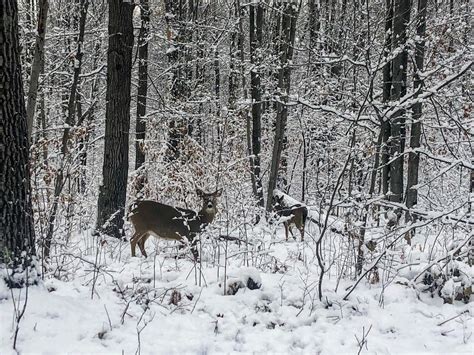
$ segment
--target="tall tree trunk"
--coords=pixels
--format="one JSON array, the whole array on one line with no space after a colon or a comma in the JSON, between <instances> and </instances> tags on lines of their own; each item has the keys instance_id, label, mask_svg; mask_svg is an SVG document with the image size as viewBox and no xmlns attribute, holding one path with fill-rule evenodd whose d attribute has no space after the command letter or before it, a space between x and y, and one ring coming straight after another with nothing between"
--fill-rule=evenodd
<instances>
[{"instance_id":1,"label":"tall tree trunk","mask_svg":"<svg viewBox=\"0 0 474 355\"><path fill-rule=\"evenodd\" d=\"M240 49L241 49L240 43L242 34L241 31L241 23L242 19L241 15L240 0L234 0L233 5L234 7L232 16L236 19L238 19L232 31L230 44L229 49L229 55L230 59L229 64L230 69L228 83L228 89L229 93L228 98L229 110L236 110L236 102L238 97L239 79L241 75L240 71L242 66Z\"/></svg>"},{"instance_id":2,"label":"tall tree trunk","mask_svg":"<svg viewBox=\"0 0 474 355\"><path fill-rule=\"evenodd\" d=\"M148 82L148 42L150 15L149 5L148 0L141 0L140 8L141 22L141 26L138 38L138 78L137 101L137 106L136 125L135 129L136 135L135 150L136 154L135 163L135 168L138 174L136 184L136 190L138 194L142 191L146 180L145 173L143 170L143 166L145 161L144 142L146 134L146 120L145 120L147 100Z\"/></svg>"},{"instance_id":3,"label":"tall tree trunk","mask_svg":"<svg viewBox=\"0 0 474 355\"><path fill-rule=\"evenodd\" d=\"M221 94L220 93L220 85L221 87L220 80L221 80L220 76L220 66L219 51L217 47L217 45L214 54L214 88L215 100L217 115L220 115L220 107L221 109L220 98Z\"/></svg>"},{"instance_id":4,"label":"tall tree trunk","mask_svg":"<svg viewBox=\"0 0 474 355\"><path fill-rule=\"evenodd\" d=\"M469 193L469 198L468 203L469 201L468 212L468 217L471 218L472 218L474 205L474 170L471 170L470 177L470 181L469 185L470 185L469 189L470 195ZM474 150L473 152L473 157L471 160L472 165L474 165Z\"/></svg>"},{"instance_id":5,"label":"tall tree trunk","mask_svg":"<svg viewBox=\"0 0 474 355\"><path fill-rule=\"evenodd\" d=\"M240 0L236 0L236 5L239 12L238 29L238 38L237 43L239 58L240 59L239 66L241 85L243 93L243 97L245 100L248 98L248 94L246 82L245 69L244 62L245 64L245 36L243 26L244 17L245 13L245 9L240 4Z\"/></svg>"},{"instance_id":6,"label":"tall tree trunk","mask_svg":"<svg viewBox=\"0 0 474 355\"><path fill-rule=\"evenodd\" d=\"M263 189L261 178L260 154L261 152L261 129L262 107L262 92L261 81L263 73L259 67L261 62L261 51L263 38L264 10L262 5L259 1L257 4L253 4L249 7L250 35L250 52L252 67L250 72L251 80L251 89L252 107L251 111L252 117L251 151L252 155L250 159L254 193L257 199L257 204L262 207L264 206Z\"/></svg>"},{"instance_id":7,"label":"tall tree trunk","mask_svg":"<svg viewBox=\"0 0 474 355\"><path fill-rule=\"evenodd\" d=\"M395 2L394 6L393 27L393 45L392 49L399 51L392 61L392 87L391 100L396 101L406 94L406 90L408 55L406 47L407 35L407 28L410 18L410 12L411 0L400 0ZM390 126L391 130L390 151L391 157L393 161L390 165L390 201L397 202L402 202L403 198L404 161L403 155L405 139L404 135L405 117L405 109L400 109L395 112L391 118Z\"/></svg>"},{"instance_id":8,"label":"tall tree trunk","mask_svg":"<svg viewBox=\"0 0 474 355\"><path fill-rule=\"evenodd\" d=\"M320 28L320 2L316 0L309 0L309 14L308 19L309 37L309 41L310 57L311 59L313 51L318 50L320 46L318 44Z\"/></svg>"},{"instance_id":9,"label":"tall tree trunk","mask_svg":"<svg viewBox=\"0 0 474 355\"><path fill-rule=\"evenodd\" d=\"M35 51L31 71L30 82L28 91L27 112L28 136L29 141L31 141L31 137L34 124L34 120L37 98L38 93L39 77L41 70L44 66L44 46L47 23L48 8L49 8L48 0L39 0L39 11L36 38Z\"/></svg>"},{"instance_id":10,"label":"tall tree trunk","mask_svg":"<svg viewBox=\"0 0 474 355\"><path fill-rule=\"evenodd\" d=\"M107 58L106 126L105 131L103 173L103 180L100 188L98 204L97 229L111 236L119 238L122 236L122 230L127 188L129 143L131 87L132 53L134 39L133 34L133 3L127 3L120 0L109 0L109 21L108 28L109 36Z\"/></svg>"},{"instance_id":11,"label":"tall tree trunk","mask_svg":"<svg viewBox=\"0 0 474 355\"><path fill-rule=\"evenodd\" d=\"M237 48L238 29L237 24L232 30L229 48L229 68L228 91L228 104L230 110L235 110L236 106L237 97L238 79L239 74L236 68L236 63L238 47ZM237 6L237 2L234 2L234 6L236 7L235 15L238 19L239 14Z\"/></svg>"},{"instance_id":12,"label":"tall tree trunk","mask_svg":"<svg viewBox=\"0 0 474 355\"><path fill-rule=\"evenodd\" d=\"M455 52L454 47L454 40L452 35L450 36L449 37L449 42L447 51L451 53ZM453 17L454 13L454 0L449 0L449 18L451 19L455 18ZM455 22L451 20L450 29L450 31L454 31L454 27L456 26Z\"/></svg>"},{"instance_id":13,"label":"tall tree trunk","mask_svg":"<svg viewBox=\"0 0 474 355\"><path fill-rule=\"evenodd\" d=\"M10 268L15 275L7 281L10 287L20 287L26 282L32 282L21 275L21 270L28 270L35 255L35 238L31 197L29 161L29 149L28 130L23 87L20 54L20 46L18 28L18 9L16 0L1 0L0 5L0 65L0 133L0 182L0 265ZM26 277L30 277L27 272Z\"/></svg>"},{"instance_id":14,"label":"tall tree trunk","mask_svg":"<svg viewBox=\"0 0 474 355\"><path fill-rule=\"evenodd\" d=\"M392 32L393 10L393 0L385 0L386 7L385 20L385 32L384 57L385 63L383 69L383 102L387 103L390 99L392 79L391 61L388 57L391 51L392 38L391 34ZM380 123L381 125L380 129L382 133L381 155L382 173L381 182L383 195L388 197L390 173L390 166L389 162L390 158L389 144L390 132L390 121L387 119L382 119Z\"/></svg>"},{"instance_id":15,"label":"tall tree trunk","mask_svg":"<svg viewBox=\"0 0 474 355\"><path fill-rule=\"evenodd\" d=\"M417 14L418 18L417 29L417 38L415 44L415 57L414 84L415 97L417 97L423 85L423 81L419 74L424 70L425 39L424 41L426 26L427 0L418 0L418 5ZM411 151L408 158L407 174L406 204L409 209L417 204L417 191L419 164L420 158L419 153ZM412 116L412 120L410 140L410 148L413 150L420 147L421 132L422 122L421 124L422 108L422 102L417 102L412 107L413 112ZM408 213L406 218L411 219L411 215Z\"/></svg>"},{"instance_id":16,"label":"tall tree trunk","mask_svg":"<svg viewBox=\"0 0 474 355\"><path fill-rule=\"evenodd\" d=\"M282 158L282 153L285 145L286 125L288 114L288 109L287 104L289 96L291 80L291 64L295 37L297 14L297 4L293 1L290 2L284 2L281 7L281 26L279 38L279 59L278 86L276 95L277 107L275 136L273 146L271 166L267 196L266 210L271 212L273 195L279 179L283 175L280 170L286 170L286 157ZM279 186L285 187L285 179Z\"/></svg>"},{"instance_id":17,"label":"tall tree trunk","mask_svg":"<svg viewBox=\"0 0 474 355\"><path fill-rule=\"evenodd\" d=\"M192 31L190 27L192 20L196 18L197 6L194 6L193 1L181 0L182 1L169 0L165 0L165 4L167 29L167 38L170 43L169 49L167 53L168 59L172 67L173 79L171 87L171 95L176 104L183 104L188 100L191 93L192 65L191 62L190 51L187 45L192 39ZM183 118L172 118L169 125L168 149L166 153L166 158L169 162L176 160L181 156L180 147L185 136L190 135L193 128L191 123L188 117Z\"/></svg>"}]
</instances>

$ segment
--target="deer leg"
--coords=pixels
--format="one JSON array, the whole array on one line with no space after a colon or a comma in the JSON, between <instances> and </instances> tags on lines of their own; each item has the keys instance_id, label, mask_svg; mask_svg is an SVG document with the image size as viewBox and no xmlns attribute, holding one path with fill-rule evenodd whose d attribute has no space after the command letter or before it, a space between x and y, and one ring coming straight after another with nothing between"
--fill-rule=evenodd
<instances>
[{"instance_id":1,"label":"deer leg","mask_svg":"<svg viewBox=\"0 0 474 355\"><path fill-rule=\"evenodd\" d=\"M293 233L292 231L292 227L290 223L288 226L288 228L290 233L294 240L295 239L296 241L296 238Z\"/></svg>"},{"instance_id":2,"label":"deer leg","mask_svg":"<svg viewBox=\"0 0 474 355\"><path fill-rule=\"evenodd\" d=\"M192 243L191 247L191 251L193 255L195 261L199 261L199 254L197 248L197 243Z\"/></svg>"},{"instance_id":3,"label":"deer leg","mask_svg":"<svg viewBox=\"0 0 474 355\"><path fill-rule=\"evenodd\" d=\"M284 224L285 230L286 241L288 241L288 235L289 227L288 223L285 222Z\"/></svg>"},{"instance_id":4,"label":"deer leg","mask_svg":"<svg viewBox=\"0 0 474 355\"><path fill-rule=\"evenodd\" d=\"M138 241L138 245L143 256L147 257L147 254L144 247L145 245L145 243L149 236L149 234L145 233L140 237Z\"/></svg>"},{"instance_id":5,"label":"deer leg","mask_svg":"<svg viewBox=\"0 0 474 355\"><path fill-rule=\"evenodd\" d=\"M135 253L136 248L136 244L138 243L140 239L143 234L139 233L140 232L135 232L135 233L132 237L130 241L131 245L131 253L132 257L135 257L136 255L136 251Z\"/></svg>"},{"instance_id":6,"label":"deer leg","mask_svg":"<svg viewBox=\"0 0 474 355\"><path fill-rule=\"evenodd\" d=\"M191 235L190 248L192 253L195 260L196 261L200 260L199 259L199 255L197 247L197 241L196 235Z\"/></svg>"},{"instance_id":7,"label":"deer leg","mask_svg":"<svg viewBox=\"0 0 474 355\"><path fill-rule=\"evenodd\" d=\"M180 255L183 249L185 249L188 244L185 240L186 239L180 239L178 242L178 252L175 258L183 258L184 256L185 255Z\"/></svg>"},{"instance_id":8,"label":"deer leg","mask_svg":"<svg viewBox=\"0 0 474 355\"><path fill-rule=\"evenodd\" d=\"M303 225L305 224L301 225L299 229L301 234L301 240L303 243L304 239L304 232L305 226Z\"/></svg>"}]
</instances>

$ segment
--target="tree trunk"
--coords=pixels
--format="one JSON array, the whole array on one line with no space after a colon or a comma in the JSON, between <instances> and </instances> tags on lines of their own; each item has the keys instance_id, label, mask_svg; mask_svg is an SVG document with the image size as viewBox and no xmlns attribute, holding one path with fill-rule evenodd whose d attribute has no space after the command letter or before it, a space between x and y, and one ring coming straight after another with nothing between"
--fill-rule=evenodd
<instances>
[{"instance_id":1,"label":"tree trunk","mask_svg":"<svg viewBox=\"0 0 474 355\"><path fill-rule=\"evenodd\" d=\"M27 119L25 107L20 55L20 46L18 30L18 15L17 2L13 0L2 0L0 4L0 65L0 133L0 182L0 264L9 268L16 274L7 281L10 287L20 287L26 282L31 283L32 280L24 279L34 276L21 275L22 270L28 270L35 253L35 238L31 197L29 161L29 145Z\"/></svg>"},{"instance_id":2,"label":"tree trunk","mask_svg":"<svg viewBox=\"0 0 474 355\"><path fill-rule=\"evenodd\" d=\"M414 89L416 93L415 99L416 98L423 85L423 81L420 76L420 73L424 70L425 34L426 26L427 0L418 0L418 8L417 39L415 43L415 64L416 66L414 74ZM419 164L420 158L418 153L410 151L408 159L407 176L406 204L409 209L417 204L417 191ZM413 150L420 147L421 132L422 122L421 124L422 108L422 102L417 102L412 107L413 113L412 118L413 122L411 126L410 147ZM408 213L406 218L411 219L411 215Z\"/></svg>"},{"instance_id":3,"label":"tree trunk","mask_svg":"<svg viewBox=\"0 0 474 355\"><path fill-rule=\"evenodd\" d=\"M236 68L236 61L238 53L237 54L238 49L237 47L238 29L236 25L232 31L229 48L229 68L228 91L228 101L229 109L233 111L236 107L237 94L238 82L238 72ZM239 14L237 6L237 2L234 2L234 6L236 7L235 16L238 18Z\"/></svg>"},{"instance_id":4,"label":"tree trunk","mask_svg":"<svg viewBox=\"0 0 474 355\"><path fill-rule=\"evenodd\" d=\"M191 40L192 36L192 31L189 27L193 17L195 18L198 16L193 16L197 10L197 3L194 7L192 1L185 1L165 0L165 4L167 29L167 38L170 43L170 46L167 52L168 59L172 68L173 79L171 87L171 95L176 104L184 103L189 99L191 92L192 66L191 62L190 51L187 45ZM169 125L168 149L166 153L166 159L170 162L176 160L181 156L180 147L185 136L190 134L192 130L192 124L187 117L172 118Z\"/></svg>"},{"instance_id":5,"label":"tree trunk","mask_svg":"<svg viewBox=\"0 0 474 355\"><path fill-rule=\"evenodd\" d=\"M144 142L146 134L146 122L145 118L147 101L148 81L148 38L149 31L150 13L148 0L141 0L141 9L140 13L141 17L141 26L138 38L138 78L137 103L136 128L135 126L136 136L135 149L136 153L135 164L135 169L137 172L136 190L138 194L142 191L146 180L145 173L143 170L143 166L145 161Z\"/></svg>"},{"instance_id":6,"label":"tree trunk","mask_svg":"<svg viewBox=\"0 0 474 355\"><path fill-rule=\"evenodd\" d=\"M320 47L318 43L319 38L320 26L320 5L319 1L313 0L309 0L309 14L308 21L309 35L309 39L310 59L313 51L317 51Z\"/></svg>"},{"instance_id":7,"label":"tree trunk","mask_svg":"<svg viewBox=\"0 0 474 355\"><path fill-rule=\"evenodd\" d=\"M97 230L119 239L122 235L122 230L127 187L130 117L130 99L133 39L133 3L127 3L120 0L109 0L109 21L108 28L109 36L107 58L106 126L105 131L103 173L103 179L100 189L98 203Z\"/></svg>"},{"instance_id":8,"label":"tree trunk","mask_svg":"<svg viewBox=\"0 0 474 355\"><path fill-rule=\"evenodd\" d=\"M260 51L262 46L263 36L264 7L259 3L253 4L249 7L250 35L250 52L252 67L250 74L251 78L252 120L252 129L251 142L252 140L251 173L253 175L254 189L254 193L257 200L257 204L262 207L264 206L263 189L261 178L260 154L261 152L261 128L262 106L262 86L261 88L262 71L256 68L260 65L261 59L261 55Z\"/></svg>"},{"instance_id":9,"label":"tree trunk","mask_svg":"<svg viewBox=\"0 0 474 355\"><path fill-rule=\"evenodd\" d=\"M244 17L245 13L244 7L241 6L239 0L236 0L236 5L239 12L238 29L238 38L237 43L239 58L240 59L239 66L240 75L241 81L241 85L243 93L243 98L246 100L248 97L247 87L246 83L245 68L244 64L245 62L245 36L243 26Z\"/></svg>"},{"instance_id":10,"label":"tree trunk","mask_svg":"<svg viewBox=\"0 0 474 355\"><path fill-rule=\"evenodd\" d=\"M474 203L474 170L471 170L470 177L470 185L469 189L470 193L469 196L468 217L471 218L472 218ZM472 165L474 165L474 157L471 160ZM474 156L474 152L473 151L473 156Z\"/></svg>"},{"instance_id":11,"label":"tree trunk","mask_svg":"<svg viewBox=\"0 0 474 355\"><path fill-rule=\"evenodd\" d=\"M285 145L286 125L288 114L288 109L287 104L289 96L291 80L291 62L293 54L293 48L295 37L297 14L297 6L293 1L283 3L281 7L281 26L278 43L279 47L278 51L279 55L278 86L276 95L277 105L276 126L273 146L271 166L267 196L266 210L271 212L272 204L273 194L279 180L283 175L280 170L286 170L286 157L282 157L282 153ZM285 179L279 184L281 188L285 187Z\"/></svg>"},{"instance_id":12,"label":"tree trunk","mask_svg":"<svg viewBox=\"0 0 474 355\"><path fill-rule=\"evenodd\" d=\"M48 8L49 8L48 0L39 0L39 9L37 29L35 51L31 71L30 82L28 91L27 112L28 136L29 141L31 142L31 137L34 124L34 120L37 98L38 93L39 77L41 70L44 66L44 46L47 23Z\"/></svg>"},{"instance_id":13,"label":"tree trunk","mask_svg":"<svg viewBox=\"0 0 474 355\"><path fill-rule=\"evenodd\" d=\"M393 22L393 50L400 50L392 61L392 87L391 100L396 101L406 94L406 90L408 55L406 47L405 49L407 38L407 28L410 18L410 12L411 0L395 0ZM390 165L390 201L401 203L403 199L404 160L402 154L404 150L404 146L405 140L404 136L405 116L405 109L400 109L393 114L390 124L391 128L390 155L393 161Z\"/></svg>"},{"instance_id":14,"label":"tree trunk","mask_svg":"<svg viewBox=\"0 0 474 355\"><path fill-rule=\"evenodd\" d=\"M386 35L384 49L384 57L385 63L383 69L383 102L387 103L390 99L392 79L391 62L388 58L391 49L392 35L393 5L392 0L386 0L385 31ZM382 191L384 196L388 196L390 175L390 166L389 162L390 158L389 144L390 132L390 121L386 119L381 121L382 142L381 149L382 179L381 178Z\"/></svg>"},{"instance_id":15,"label":"tree trunk","mask_svg":"<svg viewBox=\"0 0 474 355\"><path fill-rule=\"evenodd\" d=\"M220 85L221 87L220 80L221 80L220 76L220 66L219 51L217 47L216 48L214 54L214 88L215 100L217 115L220 115L220 107L221 109L220 100Z\"/></svg>"}]
</instances>

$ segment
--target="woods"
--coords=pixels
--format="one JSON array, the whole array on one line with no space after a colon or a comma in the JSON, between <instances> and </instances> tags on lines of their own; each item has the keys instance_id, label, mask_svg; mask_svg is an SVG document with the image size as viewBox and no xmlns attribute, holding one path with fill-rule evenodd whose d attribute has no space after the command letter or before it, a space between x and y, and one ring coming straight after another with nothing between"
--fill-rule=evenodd
<instances>
[{"instance_id":1,"label":"woods","mask_svg":"<svg viewBox=\"0 0 474 355\"><path fill-rule=\"evenodd\" d=\"M0 310L14 303L13 347L35 348L19 331L28 300L28 290L46 289L56 297L76 281L92 299L119 299L106 320L108 336L133 322L133 346L126 351L150 351L153 341L145 335L155 316L170 323L175 311L190 318L189 332L199 332L192 317L205 317L216 328L201 330L221 338L220 345L205 343L208 352L257 351L247 324L261 335L269 329L287 334L302 331L297 324L303 317L312 328L317 319L332 319L334 306L345 316L366 297L372 313L382 312L384 297L394 307L448 305L441 317L460 317L462 323L440 350L429 333L425 348L409 342L405 351L464 351L472 343L471 320L463 305L472 301L473 261L474 151L473 147L471 5L469 1L411 0L260 0L248 2L237 0L104 0L96 1L0 0L0 115L0 194ZM382 329L371 317L353 341L335 348L350 352L367 350L368 329L373 329L374 352L384 353ZM281 345L262 346L265 351L328 353L329 346L308 342L298 348L288 339ZM239 310L232 299L246 293L259 296ZM98 333L93 338L109 344L111 351L125 350ZM352 318L341 316L341 334L352 328ZM183 342L174 351L206 352ZM136 206L149 206L137 227ZM407 337L399 332L392 341L400 343ZM337 337L329 327L320 335ZM231 326L227 316L232 308L235 321ZM242 332L242 340L222 340L239 338L230 329ZM143 256L135 256L135 245L139 246Z\"/></svg>"}]
</instances>

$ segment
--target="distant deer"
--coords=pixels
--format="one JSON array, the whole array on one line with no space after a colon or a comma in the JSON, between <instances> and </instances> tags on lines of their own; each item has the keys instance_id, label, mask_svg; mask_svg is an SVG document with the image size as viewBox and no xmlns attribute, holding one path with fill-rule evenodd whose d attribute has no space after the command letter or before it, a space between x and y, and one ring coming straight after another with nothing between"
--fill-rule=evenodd
<instances>
[{"instance_id":1,"label":"distant deer","mask_svg":"<svg viewBox=\"0 0 474 355\"><path fill-rule=\"evenodd\" d=\"M298 204L288 207L285 206L284 200L284 196L279 197L275 195L273 198L273 207L276 213L283 221L285 228L286 241L288 241L288 232L290 232L293 238L296 239L291 229L291 225L294 224L300 232L301 236L301 241L304 241L304 235L305 225L308 213L308 209L304 206Z\"/></svg>"},{"instance_id":2,"label":"distant deer","mask_svg":"<svg viewBox=\"0 0 474 355\"><path fill-rule=\"evenodd\" d=\"M137 243L142 254L147 257L145 249L145 243L150 235L169 240L177 240L183 242L185 237L191 244L191 248L194 258L198 259L198 254L195 244L195 237L199 233L209 224L213 221L217 212L217 199L221 194L221 189L213 193L206 193L199 189L196 190L197 195L203 200L203 208L198 213L192 210L171 206L148 200L138 201L133 204L130 209L129 219L134 226L135 232L131 239L131 250L132 256L134 256Z\"/></svg>"}]
</instances>

